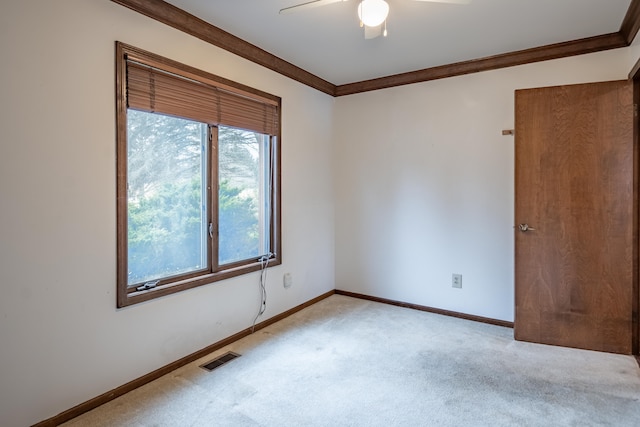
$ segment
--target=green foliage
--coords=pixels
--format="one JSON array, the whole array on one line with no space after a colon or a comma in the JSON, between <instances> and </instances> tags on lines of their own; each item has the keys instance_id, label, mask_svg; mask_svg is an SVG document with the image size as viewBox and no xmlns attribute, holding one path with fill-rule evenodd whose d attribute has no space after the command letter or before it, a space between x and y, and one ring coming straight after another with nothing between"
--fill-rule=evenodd
<instances>
[{"instance_id":1,"label":"green foliage","mask_svg":"<svg viewBox=\"0 0 640 427\"><path fill-rule=\"evenodd\" d=\"M138 283L157 278L170 276L207 268L207 222L203 199L202 176L202 144L206 141L207 125L172 117L129 110L128 118L128 251L129 283ZM223 264L260 255L260 240L258 195L260 182L259 173L259 134L238 129L220 126L218 140L219 176L219 199L216 219L219 227L219 263Z\"/></svg>"},{"instance_id":2,"label":"green foliage","mask_svg":"<svg viewBox=\"0 0 640 427\"><path fill-rule=\"evenodd\" d=\"M195 176L200 174L202 141L206 139L207 126L198 122L157 114L148 113L134 110L128 110L128 164L129 198L139 198L157 191L166 181L189 181Z\"/></svg>"},{"instance_id":3,"label":"green foliage","mask_svg":"<svg viewBox=\"0 0 640 427\"><path fill-rule=\"evenodd\" d=\"M204 234L202 229L201 212L201 187L199 179L194 179L189 183L165 183L159 191L150 197L144 197L133 203L129 203L128 233L129 239L129 283L136 283L160 276L170 276L206 267L202 255Z\"/></svg>"},{"instance_id":4,"label":"green foliage","mask_svg":"<svg viewBox=\"0 0 640 427\"><path fill-rule=\"evenodd\" d=\"M259 254L259 227L258 210L254 199L242 197L240 188L230 186L229 182L225 180L220 183L219 192L219 262L223 264L230 261L246 259Z\"/></svg>"},{"instance_id":5,"label":"green foliage","mask_svg":"<svg viewBox=\"0 0 640 427\"><path fill-rule=\"evenodd\" d=\"M261 136L255 133L233 128L221 126L218 130L219 166L220 183L219 188L219 264L256 257L260 254L259 239L259 215L257 197L259 182L259 148L258 141Z\"/></svg>"},{"instance_id":6,"label":"green foliage","mask_svg":"<svg viewBox=\"0 0 640 427\"><path fill-rule=\"evenodd\" d=\"M219 160L220 176L224 179L240 180L245 184L255 187L259 181L258 152L258 142L261 135L256 133L234 128L221 126L218 130Z\"/></svg>"},{"instance_id":7,"label":"green foliage","mask_svg":"<svg viewBox=\"0 0 640 427\"><path fill-rule=\"evenodd\" d=\"M201 251L207 230L202 228L202 212L200 208L201 190L199 180L195 179L190 183L184 184L167 183L157 194L129 204L129 283L137 283L157 277L170 276L206 267L206 262ZM242 197L240 188L230 186L226 180L220 184L219 213L219 238L220 244L219 259L221 263L249 258L258 255L259 245L258 213L255 201L251 198Z\"/></svg>"}]
</instances>

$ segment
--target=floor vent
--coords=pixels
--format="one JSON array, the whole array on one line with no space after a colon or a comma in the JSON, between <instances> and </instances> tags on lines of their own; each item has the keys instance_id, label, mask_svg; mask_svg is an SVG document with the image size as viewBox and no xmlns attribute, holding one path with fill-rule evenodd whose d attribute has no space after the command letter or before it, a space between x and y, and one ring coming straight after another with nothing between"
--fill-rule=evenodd
<instances>
[{"instance_id":1,"label":"floor vent","mask_svg":"<svg viewBox=\"0 0 640 427\"><path fill-rule=\"evenodd\" d=\"M207 363L199 366L209 371L212 371L217 368L227 363L236 358L240 357L240 355L232 352L228 352Z\"/></svg>"}]
</instances>

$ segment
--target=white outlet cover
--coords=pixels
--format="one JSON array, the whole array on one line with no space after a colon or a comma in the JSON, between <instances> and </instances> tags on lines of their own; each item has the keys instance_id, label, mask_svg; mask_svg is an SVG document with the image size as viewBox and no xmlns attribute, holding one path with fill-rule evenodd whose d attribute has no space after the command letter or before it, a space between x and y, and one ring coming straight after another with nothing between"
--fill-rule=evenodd
<instances>
[{"instance_id":1,"label":"white outlet cover","mask_svg":"<svg viewBox=\"0 0 640 427\"><path fill-rule=\"evenodd\" d=\"M291 273L285 273L283 277L283 284L284 288L289 288L292 286L293 282L292 276Z\"/></svg>"},{"instance_id":2,"label":"white outlet cover","mask_svg":"<svg viewBox=\"0 0 640 427\"><path fill-rule=\"evenodd\" d=\"M460 274L455 274L455 272L452 276L452 287L455 288L462 288L462 275Z\"/></svg>"}]
</instances>

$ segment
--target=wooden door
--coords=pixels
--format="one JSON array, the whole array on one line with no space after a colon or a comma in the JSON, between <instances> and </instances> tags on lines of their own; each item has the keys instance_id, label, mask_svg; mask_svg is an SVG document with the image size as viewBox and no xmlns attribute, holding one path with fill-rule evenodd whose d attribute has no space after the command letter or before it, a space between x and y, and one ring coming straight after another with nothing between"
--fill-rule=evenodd
<instances>
[{"instance_id":1,"label":"wooden door","mask_svg":"<svg viewBox=\"0 0 640 427\"><path fill-rule=\"evenodd\" d=\"M632 319L634 282L634 194L633 101L632 83L625 81L617 81L516 91L516 138L515 142L516 194L515 219L515 273L516 289L515 336L517 340L627 354L632 350Z\"/></svg>"}]
</instances>

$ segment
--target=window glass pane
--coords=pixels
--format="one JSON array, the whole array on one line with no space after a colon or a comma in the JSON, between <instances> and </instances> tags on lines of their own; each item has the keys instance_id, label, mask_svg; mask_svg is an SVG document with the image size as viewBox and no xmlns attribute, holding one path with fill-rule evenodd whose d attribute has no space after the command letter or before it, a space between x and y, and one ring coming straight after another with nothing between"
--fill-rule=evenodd
<instances>
[{"instance_id":1,"label":"window glass pane","mask_svg":"<svg viewBox=\"0 0 640 427\"><path fill-rule=\"evenodd\" d=\"M127 170L128 182L127 200L128 212L128 285L187 273L207 268L206 166L207 124L158 114L128 110L128 146L128 166Z\"/></svg>"},{"instance_id":2,"label":"window glass pane","mask_svg":"<svg viewBox=\"0 0 640 427\"><path fill-rule=\"evenodd\" d=\"M270 210L268 200L270 176L270 163L269 136L254 132L230 127L220 126L218 130L219 194L219 248L218 264L222 265L234 262L258 257L267 253L269 238L268 228L270 222L268 216Z\"/></svg>"}]
</instances>

